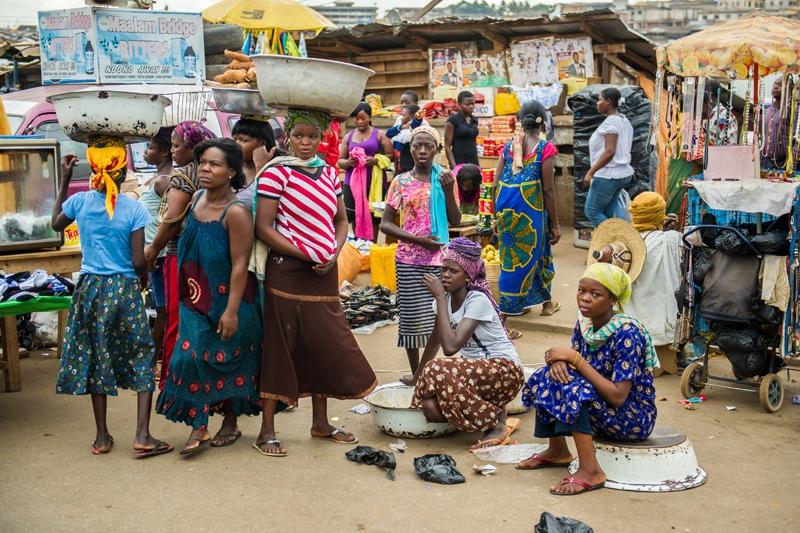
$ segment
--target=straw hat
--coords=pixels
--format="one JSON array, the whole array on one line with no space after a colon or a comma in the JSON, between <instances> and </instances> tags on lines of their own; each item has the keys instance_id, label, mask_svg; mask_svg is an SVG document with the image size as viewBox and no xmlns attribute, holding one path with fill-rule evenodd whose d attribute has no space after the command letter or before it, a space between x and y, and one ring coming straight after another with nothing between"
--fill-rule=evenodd
<instances>
[{"instance_id":1,"label":"straw hat","mask_svg":"<svg viewBox=\"0 0 800 533\"><path fill-rule=\"evenodd\" d=\"M600 252L607 247L611 247L614 258L613 263L622 268L628 273L632 281L635 281L642 272L646 258L646 245L639 231L635 229L633 225L621 219L612 218L605 221L593 230L587 262L588 265L598 262L593 256L595 251Z\"/></svg>"}]
</instances>

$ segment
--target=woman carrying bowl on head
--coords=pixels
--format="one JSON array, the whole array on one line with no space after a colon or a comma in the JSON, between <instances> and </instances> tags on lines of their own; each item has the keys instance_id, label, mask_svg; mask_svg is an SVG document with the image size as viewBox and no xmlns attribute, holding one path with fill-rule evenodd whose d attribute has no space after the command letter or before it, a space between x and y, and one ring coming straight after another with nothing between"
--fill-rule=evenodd
<instances>
[{"instance_id":1,"label":"woman carrying bowl on head","mask_svg":"<svg viewBox=\"0 0 800 533\"><path fill-rule=\"evenodd\" d=\"M158 256L162 250L166 248L166 255L163 262L165 303L165 322L161 374L159 386L162 390L168 375L169 361L178 337L179 307L178 278L178 241L183 228L186 215L190 207L192 197L199 188L199 181L197 175L197 166L194 160L194 147L204 141L213 139L217 136L198 121L184 121L177 125L172 133L172 157L174 165L166 198L161 224L156 235L151 243L145 247L145 257L152 272L156 269Z\"/></svg>"},{"instance_id":2,"label":"woman carrying bowl on head","mask_svg":"<svg viewBox=\"0 0 800 533\"><path fill-rule=\"evenodd\" d=\"M463 238L456 238L444 249L441 280L433 274L426 274L423 282L434 298L433 309L436 319L431 338L437 342L429 342L420 365L412 378L403 380L407 385L416 384L411 408L421 408L428 422L446 422L463 431L485 432L472 449L506 444L519 424L519 419L506 419L506 405L515 398L524 382L524 375L516 349L506 333L497 307L488 285L480 245ZM447 358L434 360L440 343ZM460 352L461 357L451 357Z\"/></svg>"},{"instance_id":3,"label":"woman carrying bowl on head","mask_svg":"<svg viewBox=\"0 0 800 533\"><path fill-rule=\"evenodd\" d=\"M285 125L289 138L291 156L273 158L259 178L255 236L270 247L265 269L264 336L260 387L263 406L262 428L254 447L265 456L284 457L288 453L276 435L274 416L279 401L295 406L301 397L312 397L312 437L350 445L358 441L356 436L328 423L327 398L359 399L368 395L377 385L377 380L346 323L338 295L337 258L346 240L348 228L340 181L336 169L327 165L315 154L331 119L328 113L290 109Z\"/></svg>"},{"instance_id":4,"label":"woman carrying bowl on head","mask_svg":"<svg viewBox=\"0 0 800 533\"><path fill-rule=\"evenodd\" d=\"M399 310L399 329L398 346L406 349L407 355L412 373L416 372L419 365L419 349L425 347L433 330L435 316L432 310L433 297L425 288L423 280L427 274L441 275L442 249L449 241L449 226L456 226L460 223L461 215L456 199L455 185L456 181L454 175L434 162L434 157L441 147L441 137L434 128L422 126L413 131L410 142L414 166L412 171L395 177L389 188L381 229L384 234L396 238L399 242L396 253L397 299ZM403 228L399 227L394 221L398 212L402 212Z\"/></svg>"},{"instance_id":5,"label":"woman carrying bowl on head","mask_svg":"<svg viewBox=\"0 0 800 533\"><path fill-rule=\"evenodd\" d=\"M194 150L200 189L194 194L186 225L180 238L178 264L179 269L180 319L178 343L169 364L168 378L158 399L157 411L171 421L183 423L193 428L180 455L194 455L209 443L216 448L231 445L242 436L237 423L238 416L259 414L261 406L257 381L261 362L261 321L256 276L247 269L253 241L253 221L251 211L235 194L245 186L241 148L234 140L216 139L200 143ZM208 431L209 414L220 413L225 417L213 440Z\"/></svg>"},{"instance_id":6,"label":"woman carrying bowl on head","mask_svg":"<svg viewBox=\"0 0 800 533\"><path fill-rule=\"evenodd\" d=\"M535 438L549 438L549 446L544 452L536 454L518 464L517 469L525 470L558 467L567 468L572 460L565 437L573 436L580 464L578 471L550 488L553 495L574 495L604 487L606 477L596 459L592 438L594 434L607 439L623 442L643 441L651 434L656 422L655 392L652 371L658 361L649 333L639 322L621 313L620 309L631 297L631 280L627 273L617 266L606 263L594 263L587 268L578 284L577 301L582 318L575 327L571 347L552 347L545 354L546 367L539 369L531 376L523 390L523 404L536 409Z\"/></svg>"}]
</instances>

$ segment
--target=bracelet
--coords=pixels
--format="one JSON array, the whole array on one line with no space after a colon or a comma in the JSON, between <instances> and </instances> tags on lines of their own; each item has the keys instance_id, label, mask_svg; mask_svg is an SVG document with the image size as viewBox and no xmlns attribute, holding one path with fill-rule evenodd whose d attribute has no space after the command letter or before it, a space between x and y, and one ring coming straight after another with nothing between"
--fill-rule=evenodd
<instances>
[{"instance_id":1,"label":"bracelet","mask_svg":"<svg viewBox=\"0 0 800 533\"><path fill-rule=\"evenodd\" d=\"M574 359L570 366L575 367L576 364L579 358L581 358L581 354L576 351L576 354Z\"/></svg>"},{"instance_id":2,"label":"bracelet","mask_svg":"<svg viewBox=\"0 0 800 533\"><path fill-rule=\"evenodd\" d=\"M574 370L576 371L580 370L579 369L583 364L585 359L581 358L577 366L574 366Z\"/></svg>"}]
</instances>

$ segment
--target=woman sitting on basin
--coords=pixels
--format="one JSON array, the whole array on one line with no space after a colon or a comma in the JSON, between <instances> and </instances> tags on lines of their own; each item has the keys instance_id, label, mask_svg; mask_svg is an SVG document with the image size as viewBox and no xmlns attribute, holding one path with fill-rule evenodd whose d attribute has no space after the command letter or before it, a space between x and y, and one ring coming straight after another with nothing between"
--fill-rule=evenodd
<instances>
[{"instance_id":1,"label":"woman sitting on basin","mask_svg":"<svg viewBox=\"0 0 800 533\"><path fill-rule=\"evenodd\" d=\"M593 433L605 439L627 442L646 440L653 430L656 419L655 392L652 373L657 357L648 332L635 320L619 312L619 306L627 302L631 295L631 278L619 267L605 263L595 263L587 268L578 285L577 304L584 318L576 325L571 347L553 347L546 352L545 361L548 366L535 371L523 390L523 404L536 408L535 438L549 438L549 446L543 453L535 454L516 466L523 470L568 466L572 460L565 437L572 436L577 449L580 466L577 472L550 488L550 493L557 495L573 495L603 487L606 477L596 459L592 439Z\"/></svg>"},{"instance_id":2,"label":"woman sitting on basin","mask_svg":"<svg viewBox=\"0 0 800 533\"><path fill-rule=\"evenodd\" d=\"M514 345L509 339L501 321L499 311L487 284L480 245L463 238L456 238L444 250L441 280L435 275L427 274L423 281L434 298L433 307L436 319L431 339L439 342L429 342L420 365L414 375L403 379L406 384L416 384L411 408L422 408L428 422L447 422L463 431L483 431L484 435L473 448L506 444L520 421L506 418L506 404L515 398L524 381L522 367ZM440 343L447 358L434 360ZM460 352L461 358L449 357Z\"/></svg>"}]
</instances>

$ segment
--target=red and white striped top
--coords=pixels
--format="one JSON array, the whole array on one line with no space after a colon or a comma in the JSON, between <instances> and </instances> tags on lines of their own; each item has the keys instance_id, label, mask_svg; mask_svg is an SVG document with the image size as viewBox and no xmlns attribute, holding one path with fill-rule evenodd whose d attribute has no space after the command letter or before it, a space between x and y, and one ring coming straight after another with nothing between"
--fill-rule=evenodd
<instances>
[{"instance_id":1,"label":"red and white striped top","mask_svg":"<svg viewBox=\"0 0 800 533\"><path fill-rule=\"evenodd\" d=\"M312 262L322 264L329 262L335 255L337 247L334 220L337 209L337 199L342 193L342 187L336 170L330 166L325 166L319 176L315 179L292 167L277 165L268 168L258 179L258 196L279 201L275 228L278 232L304 253Z\"/></svg>"}]
</instances>

